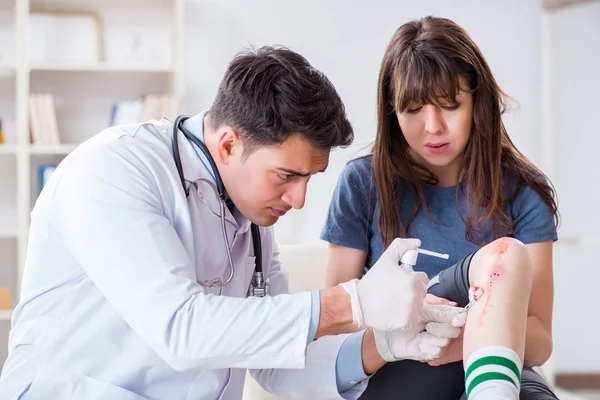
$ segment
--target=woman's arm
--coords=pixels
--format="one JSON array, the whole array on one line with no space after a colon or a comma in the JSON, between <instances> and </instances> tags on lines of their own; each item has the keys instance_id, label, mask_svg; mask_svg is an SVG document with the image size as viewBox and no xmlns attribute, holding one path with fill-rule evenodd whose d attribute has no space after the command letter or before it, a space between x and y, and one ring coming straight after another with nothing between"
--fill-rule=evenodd
<instances>
[{"instance_id":1,"label":"woman's arm","mask_svg":"<svg viewBox=\"0 0 600 400\"><path fill-rule=\"evenodd\" d=\"M329 243L328 250L325 283L326 288L332 287L355 278L359 280L362 276L367 254L364 251Z\"/></svg>"},{"instance_id":2,"label":"woman's arm","mask_svg":"<svg viewBox=\"0 0 600 400\"><path fill-rule=\"evenodd\" d=\"M533 265L533 282L529 305L526 338L526 343L524 361L525 366L539 366L545 363L549 358L552 352L552 318L554 291L552 251L553 241L549 240L544 242L530 244L526 245Z\"/></svg>"}]
</instances>

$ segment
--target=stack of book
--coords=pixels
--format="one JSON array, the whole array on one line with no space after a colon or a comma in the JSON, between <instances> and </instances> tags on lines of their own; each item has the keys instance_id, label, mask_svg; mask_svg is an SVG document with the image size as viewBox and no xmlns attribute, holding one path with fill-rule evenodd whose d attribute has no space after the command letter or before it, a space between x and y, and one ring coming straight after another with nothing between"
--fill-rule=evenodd
<instances>
[{"instance_id":1,"label":"stack of book","mask_svg":"<svg viewBox=\"0 0 600 400\"><path fill-rule=\"evenodd\" d=\"M58 132L54 98L52 94L46 93L31 93L29 100L29 112L30 122L31 142L36 145L56 145L60 144L60 140Z\"/></svg>"}]
</instances>

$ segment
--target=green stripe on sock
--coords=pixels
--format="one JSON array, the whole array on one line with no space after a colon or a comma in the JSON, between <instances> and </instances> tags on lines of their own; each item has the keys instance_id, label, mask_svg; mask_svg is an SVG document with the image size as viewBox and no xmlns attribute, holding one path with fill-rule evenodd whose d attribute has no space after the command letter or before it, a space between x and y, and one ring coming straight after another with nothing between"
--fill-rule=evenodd
<instances>
[{"instance_id":1,"label":"green stripe on sock","mask_svg":"<svg viewBox=\"0 0 600 400\"><path fill-rule=\"evenodd\" d=\"M502 380L510 382L519 390L517 386L511 377L503 373L499 372L487 372L480 375L473 379L473 380L467 389L467 398L469 398L471 392L475 387L484 382L494 380Z\"/></svg>"},{"instance_id":2,"label":"green stripe on sock","mask_svg":"<svg viewBox=\"0 0 600 400\"><path fill-rule=\"evenodd\" d=\"M498 365L503 366L509 369L514 372L519 382L521 381L521 375L520 370L516 364L511 360L507 358L499 356L487 356L479 359L473 362L468 368L465 374L465 381L469 379L470 374L476 369L482 366L491 365Z\"/></svg>"}]
</instances>

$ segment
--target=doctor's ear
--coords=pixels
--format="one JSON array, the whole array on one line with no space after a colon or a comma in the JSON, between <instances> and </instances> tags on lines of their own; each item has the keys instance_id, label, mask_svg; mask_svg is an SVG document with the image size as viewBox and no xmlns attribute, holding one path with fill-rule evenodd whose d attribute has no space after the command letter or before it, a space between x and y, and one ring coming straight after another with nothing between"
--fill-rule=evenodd
<instances>
[{"instance_id":1,"label":"doctor's ear","mask_svg":"<svg viewBox=\"0 0 600 400\"><path fill-rule=\"evenodd\" d=\"M241 156L243 149L242 142L238 133L230 126L223 126L218 132L217 144L216 148L217 156L220 162L228 165L230 157Z\"/></svg>"}]
</instances>

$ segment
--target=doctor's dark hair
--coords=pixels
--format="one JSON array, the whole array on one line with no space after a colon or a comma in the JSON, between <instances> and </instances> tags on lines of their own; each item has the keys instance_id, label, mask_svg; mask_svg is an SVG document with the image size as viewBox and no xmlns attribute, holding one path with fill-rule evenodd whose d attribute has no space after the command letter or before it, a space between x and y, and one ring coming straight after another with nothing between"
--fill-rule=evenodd
<instances>
[{"instance_id":1,"label":"doctor's dark hair","mask_svg":"<svg viewBox=\"0 0 600 400\"><path fill-rule=\"evenodd\" d=\"M466 227L466 237L471 242L481 244L483 234L490 233L493 238L512 234L514 223L507 207L522 187L529 186L536 192L554 216L556 226L560 222L555 191L546 176L518 150L511 140L502 119L507 98L498 85L482 53L466 31L451 20L429 16L403 24L395 33L389 43L381 64L377 96L377 134L373 149L373 170L378 193L379 207L377 216L379 232L386 246L397 236L410 236L410 225L420 209L428 216L422 182L437 185L438 177L416 162L400 127L397 115L407 110L411 103L442 105L455 103L459 90L471 91L473 99L472 128L461 167L461 184L456 186L457 207L460 187L464 188L466 211L463 217ZM400 220L398 201L408 185L412 186L419 200L405 223ZM508 185L507 176L517 182L514 189ZM468 87L461 87L461 77ZM491 229L484 228L488 221Z\"/></svg>"},{"instance_id":2,"label":"doctor's dark hair","mask_svg":"<svg viewBox=\"0 0 600 400\"><path fill-rule=\"evenodd\" d=\"M335 147L351 145L354 136L352 127L346 116L345 108L334 86L323 73L312 67L304 57L284 47L263 47L238 53L229 64L209 113L213 130L228 124L239 134L244 144L244 157L258 147L282 144L290 135L299 134L320 150L327 151Z\"/></svg>"}]
</instances>

